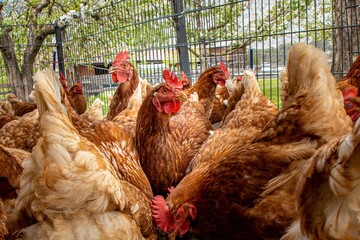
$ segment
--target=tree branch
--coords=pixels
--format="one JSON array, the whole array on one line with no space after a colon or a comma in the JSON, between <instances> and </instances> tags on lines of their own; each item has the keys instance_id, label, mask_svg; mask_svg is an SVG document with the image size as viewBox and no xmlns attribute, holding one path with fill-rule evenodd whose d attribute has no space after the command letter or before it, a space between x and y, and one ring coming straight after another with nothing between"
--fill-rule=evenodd
<instances>
[{"instance_id":1,"label":"tree branch","mask_svg":"<svg viewBox=\"0 0 360 240\"><path fill-rule=\"evenodd\" d=\"M44 0L40 3L39 4L39 5L35 7L34 11L34 15L36 19L37 18L39 13L50 4L50 0Z\"/></svg>"}]
</instances>

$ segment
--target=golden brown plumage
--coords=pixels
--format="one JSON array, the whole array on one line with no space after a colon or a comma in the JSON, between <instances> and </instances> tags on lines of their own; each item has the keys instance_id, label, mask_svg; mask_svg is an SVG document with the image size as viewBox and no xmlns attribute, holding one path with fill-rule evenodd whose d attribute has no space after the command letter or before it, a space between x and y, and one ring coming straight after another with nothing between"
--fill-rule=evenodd
<instances>
[{"instance_id":1,"label":"golden brown plumage","mask_svg":"<svg viewBox=\"0 0 360 240\"><path fill-rule=\"evenodd\" d=\"M37 108L36 104L32 102L23 102L14 95L15 94L10 93L5 97L7 97L7 101L10 102L11 106L12 106L12 110L15 116L19 116L20 117L27 113L31 112L35 109Z\"/></svg>"},{"instance_id":2,"label":"golden brown plumage","mask_svg":"<svg viewBox=\"0 0 360 240\"><path fill-rule=\"evenodd\" d=\"M344 107L347 113L351 118L354 123L360 116L360 98L359 94L360 80L360 54L352 65L349 71L343 79L337 83L337 86L342 92L344 100Z\"/></svg>"},{"instance_id":3,"label":"golden brown plumage","mask_svg":"<svg viewBox=\"0 0 360 240\"><path fill-rule=\"evenodd\" d=\"M178 232L182 234L189 230L189 225L194 236L201 239L279 239L284 231L297 216L293 195L295 194L293 181L298 172L298 164L310 158L316 149L335 138L340 138L351 130L351 120L346 114L339 101L340 92L335 88L335 80L326 61L325 54L313 47L300 43L293 46L290 51L287 64L288 86L288 99L283 108L265 127L258 138L249 144L245 145L240 141L236 141L230 136L214 144L210 151L202 155L206 164L201 164L187 175L183 179L165 200L158 196L153 201L153 212L155 220L162 230L174 233ZM277 181L277 177L283 180Z\"/></svg>"},{"instance_id":4,"label":"golden brown plumage","mask_svg":"<svg viewBox=\"0 0 360 240\"><path fill-rule=\"evenodd\" d=\"M143 90L143 84L146 90L147 83L145 82L140 81L132 96L130 97L128 105L126 109L125 109L116 116L113 120L113 121L129 130L135 136L135 132L137 115L143 100L143 97L142 97L145 92Z\"/></svg>"},{"instance_id":5,"label":"golden brown plumage","mask_svg":"<svg viewBox=\"0 0 360 240\"><path fill-rule=\"evenodd\" d=\"M4 208L3 203L1 197L0 200L0 239L4 239L5 235L9 234L8 233L8 232L5 222L7 219L7 218Z\"/></svg>"},{"instance_id":6,"label":"golden brown plumage","mask_svg":"<svg viewBox=\"0 0 360 240\"><path fill-rule=\"evenodd\" d=\"M360 87L360 54L356 59L355 61L350 68L350 69L343 79L341 80L344 80L348 82L349 84L358 88Z\"/></svg>"},{"instance_id":7,"label":"golden brown plumage","mask_svg":"<svg viewBox=\"0 0 360 240\"><path fill-rule=\"evenodd\" d=\"M7 215L6 226L11 236L15 231L24 228L22 227L28 226L27 219L18 214L15 209L15 201L18 192L20 188L20 179L22 175L23 170L22 163L24 159L30 155L30 153L19 149L9 148L0 145L0 197L3 201L3 213ZM1 216L1 209L0 214ZM0 224L1 226L1 219Z\"/></svg>"},{"instance_id":8,"label":"golden brown plumage","mask_svg":"<svg viewBox=\"0 0 360 240\"><path fill-rule=\"evenodd\" d=\"M122 111L127 108L130 98L133 94L138 85L139 81L139 77L137 72L133 65L128 61L129 57L128 53L125 51L120 51L117 55L110 70L114 82L116 83L120 81L120 84L115 92L110 104L108 113L106 117L107 120L112 120Z\"/></svg>"},{"instance_id":9,"label":"golden brown plumage","mask_svg":"<svg viewBox=\"0 0 360 240\"><path fill-rule=\"evenodd\" d=\"M243 88L241 82L242 78L238 78L238 77L234 79L233 78L232 83L231 92L229 97L226 101L227 106L225 111L224 111L222 120L224 121L228 114L232 111L233 111L236 105L241 98L244 89Z\"/></svg>"},{"instance_id":10,"label":"golden brown plumage","mask_svg":"<svg viewBox=\"0 0 360 240\"><path fill-rule=\"evenodd\" d=\"M211 67L205 70L199 77L196 83L191 87L183 91L188 96L196 92L198 95L199 101L203 107L208 118L210 117L216 96L216 88L218 83L220 86L224 86L226 81L230 76L229 72L224 64L220 63L219 65Z\"/></svg>"},{"instance_id":11,"label":"golden brown plumage","mask_svg":"<svg viewBox=\"0 0 360 240\"><path fill-rule=\"evenodd\" d=\"M188 172L197 166L204 163L208 163L211 161L219 159L211 155L219 153L214 149L219 143L225 141L227 145L231 145L239 143L245 145L253 141L261 132L266 125L278 112L277 107L269 100L264 96L259 87L254 73L249 71L245 71L243 79L241 83L241 92L240 99L235 108L224 120L221 127L214 132L201 147L196 157L192 161L189 167ZM221 147L218 151L224 151Z\"/></svg>"},{"instance_id":12,"label":"golden brown plumage","mask_svg":"<svg viewBox=\"0 0 360 240\"><path fill-rule=\"evenodd\" d=\"M223 87L218 87L218 89L216 91L216 97L214 100L214 104L212 109L211 114L209 118L210 122L213 124L220 122L221 122L222 119L225 111L227 107L223 102L229 98L229 94L227 89L224 85Z\"/></svg>"},{"instance_id":13,"label":"golden brown plumage","mask_svg":"<svg viewBox=\"0 0 360 240\"><path fill-rule=\"evenodd\" d=\"M5 101L0 101L0 115L6 114L10 115L14 115L11 104L9 103L11 102Z\"/></svg>"},{"instance_id":14,"label":"golden brown plumage","mask_svg":"<svg viewBox=\"0 0 360 240\"><path fill-rule=\"evenodd\" d=\"M282 239L302 239L306 238L320 240L320 239L351 240L360 238L360 224L358 220L360 215L359 205L360 201L359 192L360 164L360 121L358 120L352 132L342 139L335 139L320 148L308 162L304 166L300 174L297 189L297 206L299 209L299 220L295 221L287 233Z\"/></svg>"},{"instance_id":15,"label":"golden brown plumage","mask_svg":"<svg viewBox=\"0 0 360 240\"><path fill-rule=\"evenodd\" d=\"M141 163L144 170L149 179L154 193L159 194L166 194L168 187L175 186L185 174L186 167L193 156L194 156L204 140L208 137L211 124L204 114L204 110L189 112L185 109L191 110L191 106L183 108L178 101L173 99L183 97L182 93L175 90L168 84L163 83L154 87L144 100L140 108L138 113L135 138L136 140L136 146L139 153ZM189 100L185 104L191 104ZM204 125L204 119L208 124ZM178 113L175 115L170 115L173 113Z\"/></svg>"},{"instance_id":16,"label":"golden brown plumage","mask_svg":"<svg viewBox=\"0 0 360 240\"><path fill-rule=\"evenodd\" d=\"M33 130L35 124L38 119L38 112L35 108L32 112L25 114L20 118L12 121L3 126L0 130L0 144L12 148L17 148L21 149L26 150L28 149L26 143L27 140L30 134Z\"/></svg>"},{"instance_id":17,"label":"golden brown plumage","mask_svg":"<svg viewBox=\"0 0 360 240\"><path fill-rule=\"evenodd\" d=\"M96 145L79 135L78 131L74 128L69 118L70 114L67 109L61 102L64 92L53 70L49 69L36 73L34 77L36 81L35 85L36 97L40 118L40 130L41 136L37 144L33 149L31 156L24 161L24 171L17 205L18 211L25 209L39 221L41 226L46 225L52 227L45 232L51 237L57 238L59 233L65 231L69 239L78 238L76 234L81 234L82 238L109 238L116 235L120 239L128 236L130 229L136 228L134 239L154 236L154 230L151 217L150 206L150 199L145 195L144 191L130 183L126 177L120 178L115 165L112 161L112 153L118 158L125 157L122 162L131 157L135 158L133 150L121 140L121 133L111 132L102 136L109 141L103 143L106 149L113 149L113 153L103 151ZM45 230L35 225L23 230L26 236L34 236ZM100 225L107 225L107 228L103 228L101 233L94 233L89 230ZM117 143L110 138L111 134L120 138ZM110 223L121 220L123 224L114 225ZM84 223L78 226L74 223ZM137 163L132 161L129 165Z\"/></svg>"},{"instance_id":18,"label":"golden brown plumage","mask_svg":"<svg viewBox=\"0 0 360 240\"><path fill-rule=\"evenodd\" d=\"M233 108L232 105L229 101L229 107L234 109L226 116L225 115L220 127L223 128L237 129L240 133L242 132L252 138L257 136L268 122L279 112L273 102L266 98L260 89L254 73L250 71L245 71L242 80L236 82L235 87L232 92L233 93L237 92L237 96L232 99L235 103L235 98L239 98Z\"/></svg>"},{"instance_id":19,"label":"golden brown plumage","mask_svg":"<svg viewBox=\"0 0 360 240\"><path fill-rule=\"evenodd\" d=\"M1 114L0 117L0 129L6 124L9 122L11 122L11 121L19 119L20 117L12 115L6 114Z\"/></svg>"},{"instance_id":20,"label":"golden brown plumage","mask_svg":"<svg viewBox=\"0 0 360 240\"><path fill-rule=\"evenodd\" d=\"M67 91L67 96L71 106L75 110L78 115L84 114L87 108L87 100L85 96L83 94L83 88L81 83L79 81L76 85L72 86L68 92Z\"/></svg>"},{"instance_id":21,"label":"golden brown plumage","mask_svg":"<svg viewBox=\"0 0 360 240\"><path fill-rule=\"evenodd\" d=\"M6 178L7 181L14 190L19 189L20 189L20 180L22 173L23 169L21 165L22 165L23 160L31 154L29 152L14 148L7 148L1 145L0 146L0 177L2 178ZM6 193L4 189L1 193L1 197L4 198Z\"/></svg>"}]
</instances>

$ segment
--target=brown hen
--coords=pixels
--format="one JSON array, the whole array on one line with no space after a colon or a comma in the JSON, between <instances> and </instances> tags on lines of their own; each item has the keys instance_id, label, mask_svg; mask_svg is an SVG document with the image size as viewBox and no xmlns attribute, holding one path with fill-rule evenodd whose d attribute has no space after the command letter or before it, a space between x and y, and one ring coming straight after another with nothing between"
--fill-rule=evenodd
<instances>
[{"instance_id":1,"label":"brown hen","mask_svg":"<svg viewBox=\"0 0 360 240\"><path fill-rule=\"evenodd\" d=\"M351 118L354 122L359 118L360 114L360 98L359 94L360 80L360 54L352 65L349 71L343 79L337 83L338 88L342 91L343 96L344 100L344 106L347 113Z\"/></svg>"},{"instance_id":2,"label":"brown hen","mask_svg":"<svg viewBox=\"0 0 360 240\"><path fill-rule=\"evenodd\" d=\"M241 141L236 141L230 136L213 143L213 147L201 155L200 162L208 162L200 165L186 175L165 200L160 196L156 196L153 201L153 216L158 226L172 237L184 235L189 230L198 239L279 239L285 230L297 216L294 198L294 183L298 170L297 165L310 158L318 147L335 138L340 138L351 130L351 120L346 114L339 100L341 93L335 88L335 80L326 61L325 54L313 47L302 44L296 44L291 48L287 62L288 88L288 96L283 108L265 127L261 134L252 143L244 145ZM279 177L284 180L281 185L275 180ZM292 168L296 173L290 173Z\"/></svg>"},{"instance_id":3,"label":"brown hen","mask_svg":"<svg viewBox=\"0 0 360 240\"><path fill-rule=\"evenodd\" d=\"M190 113L184 110L180 103L179 99L184 97L183 93L178 88L181 83L173 88L174 82L168 84L162 83L157 85L147 96L144 100L139 110L137 119L135 139L137 148L142 166L151 184L154 193L166 195L168 187L174 186L183 178L187 166L189 162L194 156L204 140L208 137L211 124L205 115L202 107L202 112L194 111ZM204 126L204 118L209 124Z\"/></svg>"},{"instance_id":4,"label":"brown hen","mask_svg":"<svg viewBox=\"0 0 360 240\"><path fill-rule=\"evenodd\" d=\"M310 239L319 240L323 239L346 240L351 240L360 239L360 224L359 220L360 214L360 198L359 193L360 189L359 185L360 173L360 120L357 120L353 130L345 137L339 140L335 139L320 148L303 168L300 174L297 189L296 199L299 210L299 220L295 221L287 233L282 238L283 240L298 239Z\"/></svg>"},{"instance_id":5,"label":"brown hen","mask_svg":"<svg viewBox=\"0 0 360 240\"><path fill-rule=\"evenodd\" d=\"M36 109L31 112L24 115L20 118L12 121L4 125L0 130L0 144L10 148L17 148L25 150L28 150L26 142L31 132L33 131L35 124L38 120L38 110Z\"/></svg>"},{"instance_id":6,"label":"brown hen","mask_svg":"<svg viewBox=\"0 0 360 240\"><path fill-rule=\"evenodd\" d=\"M130 98L133 94L138 85L139 81L139 77L137 72L133 65L129 61L129 55L127 51L120 51L117 55L109 71L112 75L113 82L116 83L121 82L117 89L112 99L109 107L109 111L106 117L107 120L112 120L122 111L127 108Z\"/></svg>"},{"instance_id":7,"label":"brown hen","mask_svg":"<svg viewBox=\"0 0 360 240\"><path fill-rule=\"evenodd\" d=\"M199 100L205 111L207 117L210 118L211 113L213 108L216 97L216 89L217 85L225 86L225 81L229 79L230 75L226 67L222 62L219 65L211 67L205 70L199 77L196 83L191 87L183 91L188 96L196 92L198 96Z\"/></svg>"},{"instance_id":8,"label":"brown hen","mask_svg":"<svg viewBox=\"0 0 360 240\"><path fill-rule=\"evenodd\" d=\"M20 117L27 113L31 112L35 109L37 108L36 103L30 102L23 102L14 95L15 94L10 93L5 97L7 97L7 101L10 102L11 106L12 106L12 110L15 116L19 116Z\"/></svg>"},{"instance_id":9,"label":"brown hen","mask_svg":"<svg viewBox=\"0 0 360 240\"><path fill-rule=\"evenodd\" d=\"M68 102L72 103L73 101L73 105L71 105L76 112L76 113L80 115L84 113L86 113L85 112L87 108L87 100L85 96L83 94L83 87L80 81L76 85L72 86L67 94L68 99L72 99Z\"/></svg>"},{"instance_id":10,"label":"brown hen","mask_svg":"<svg viewBox=\"0 0 360 240\"><path fill-rule=\"evenodd\" d=\"M133 239L152 238L156 237L151 217L150 206L150 199L146 195L144 187L140 189L131 183L133 179L137 177L136 169L141 169L135 149L130 146L123 137L126 132L117 128L110 132L106 131L113 128L108 125L93 125L95 131L103 133L93 136L95 144L80 135L71 123L67 106L63 105L62 98L66 102L65 94L53 70L48 69L35 74L35 89L40 118L40 130L41 136L30 157L24 161L24 170L21 182L21 189L17 201L17 211L27 210L30 215L35 216L39 223L22 230L23 239L32 239L36 236L47 236L51 238L84 239L90 238L103 239L115 238L120 239ZM126 171L128 175L117 172L116 168ZM114 163L115 157L118 163Z\"/></svg>"}]
</instances>

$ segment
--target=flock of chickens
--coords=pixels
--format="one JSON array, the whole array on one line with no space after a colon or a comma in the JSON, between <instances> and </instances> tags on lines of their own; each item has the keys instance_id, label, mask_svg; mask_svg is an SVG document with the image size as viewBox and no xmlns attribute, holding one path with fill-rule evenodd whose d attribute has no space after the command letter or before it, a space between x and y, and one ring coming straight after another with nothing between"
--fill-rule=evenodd
<instances>
[{"instance_id":1,"label":"flock of chickens","mask_svg":"<svg viewBox=\"0 0 360 240\"><path fill-rule=\"evenodd\" d=\"M107 116L103 117L101 109L102 102L97 100L87 109L80 82L67 90L65 78L48 69L36 73L33 102L22 102L10 93L0 107L0 238L9 239L171 239L179 238L196 239L340 239L345 240L360 239L360 119L360 100L358 88L360 84L360 56L342 81L337 82L331 73L324 53L312 46L299 43L291 47L286 66L280 75L282 108L278 109L260 90L254 73L248 71L232 80L229 72L223 63L205 70L194 84L182 73L180 77L165 69L163 73L164 82L151 86L140 78L126 51L119 51L110 69L113 81L121 82L112 99Z\"/></svg>"}]
</instances>

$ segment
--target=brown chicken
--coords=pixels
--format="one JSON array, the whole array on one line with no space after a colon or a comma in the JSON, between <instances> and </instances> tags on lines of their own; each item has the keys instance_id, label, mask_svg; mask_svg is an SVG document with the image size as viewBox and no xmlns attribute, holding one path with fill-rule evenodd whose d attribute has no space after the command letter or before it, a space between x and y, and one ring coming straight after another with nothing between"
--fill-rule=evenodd
<instances>
[{"instance_id":1,"label":"brown chicken","mask_svg":"<svg viewBox=\"0 0 360 240\"><path fill-rule=\"evenodd\" d=\"M90 238L99 239L131 239L156 238L151 216L150 200L146 193L146 186L141 185L141 189L133 184L138 177L138 169L142 170L134 148L127 142L125 129L114 128L110 125L94 124L93 128L96 133L93 142L98 141L97 146L80 135L78 131L74 128L69 118L69 104L58 79L52 70L48 69L35 74L35 89L40 118L40 130L41 136L30 157L23 162L24 170L21 182L21 189L17 201L17 211L25 210L40 222L22 230L22 239L33 239L34 237L47 236L54 239L86 239ZM103 151L109 149L113 152Z\"/></svg>"},{"instance_id":2,"label":"brown chicken","mask_svg":"<svg viewBox=\"0 0 360 240\"><path fill-rule=\"evenodd\" d=\"M244 89L243 89L241 81L242 80L242 76L238 76L232 81L231 92L229 98L225 100L225 104L227 105L225 112L224 110L222 121L224 120L231 111L233 111L236 105L241 98Z\"/></svg>"},{"instance_id":3,"label":"brown chicken","mask_svg":"<svg viewBox=\"0 0 360 240\"><path fill-rule=\"evenodd\" d=\"M80 129L87 128L91 125L91 123L95 121L101 120L103 119L102 108L103 103L100 99L96 99L88 109L83 114L79 115L77 114L73 108L72 108L70 103L69 102L70 108L68 109L69 111L71 116L70 117L75 128L79 131ZM39 122L40 121L36 120L34 125L33 125L29 134L25 142L24 149L27 151L31 151L34 146L35 146L37 142L40 137L40 127Z\"/></svg>"},{"instance_id":4,"label":"brown chicken","mask_svg":"<svg viewBox=\"0 0 360 240\"><path fill-rule=\"evenodd\" d=\"M36 104L32 102L23 102L14 95L15 94L10 93L5 97L7 97L7 101L10 102L11 106L12 106L12 110L15 116L19 116L20 117L27 113L31 112L35 109L37 108Z\"/></svg>"},{"instance_id":5,"label":"brown chicken","mask_svg":"<svg viewBox=\"0 0 360 240\"><path fill-rule=\"evenodd\" d=\"M192 83L189 77L182 71L181 74L180 81L182 82L183 88L181 89L185 90L190 88L191 86L192 88Z\"/></svg>"},{"instance_id":6,"label":"brown chicken","mask_svg":"<svg viewBox=\"0 0 360 240\"><path fill-rule=\"evenodd\" d=\"M67 96L67 99L70 105L75 112L79 115L83 114L86 111L87 107L87 100L85 96L83 94L83 87L80 81L76 85L74 85L68 90L67 86L67 82L65 77L61 71L60 73L60 79L59 77L62 86Z\"/></svg>"},{"instance_id":7,"label":"brown chicken","mask_svg":"<svg viewBox=\"0 0 360 240\"><path fill-rule=\"evenodd\" d=\"M207 116L209 119L213 108L216 97L216 89L217 85L225 86L225 81L229 79L230 75L226 67L222 62L219 65L211 67L204 71L199 77L196 83L191 87L183 91L188 96L196 92L198 94L199 100L203 107Z\"/></svg>"},{"instance_id":8,"label":"brown chicken","mask_svg":"<svg viewBox=\"0 0 360 240\"><path fill-rule=\"evenodd\" d=\"M31 112L24 115L20 118L12 121L3 126L0 130L0 144L7 147L12 148L18 148L24 150L28 150L27 145L26 147L26 142L30 134L33 130L35 124L38 120L38 110L36 109Z\"/></svg>"},{"instance_id":9,"label":"brown chicken","mask_svg":"<svg viewBox=\"0 0 360 240\"><path fill-rule=\"evenodd\" d=\"M11 104L9 103L11 102L5 101L0 101L0 115L6 114L9 115L14 115Z\"/></svg>"},{"instance_id":10,"label":"brown chicken","mask_svg":"<svg viewBox=\"0 0 360 240\"><path fill-rule=\"evenodd\" d=\"M278 177L294 168L296 164L310 158L318 147L335 138L340 138L351 130L351 120L346 114L339 100L341 93L335 88L335 80L326 61L325 54L313 47L303 44L295 44L290 51L287 64L287 72L289 83L288 99L283 108L266 126L259 136L252 143L244 145L241 141L235 141L230 135L219 142L213 142L213 147L200 156L206 164L201 164L186 175L165 200L160 196L156 196L153 201L153 215L158 227L172 236L182 235L189 231L198 239L279 239L285 230L297 216L294 198L294 185L291 177L281 186L273 186L264 193L264 188L268 186L269 181L275 183Z\"/></svg>"},{"instance_id":11,"label":"brown chicken","mask_svg":"<svg viewBox=\"0 0 360 240\"><path fill-rule=\"evenodd\" d=\"M283 240L298 239L314 239L354 240L360 238L360 224L358 220L360 215L359 201L360 157L360 121L358 120L353 130L345 137L339 140L335 139L320 148L303 168L300 174L299 181L297 187L297 204L300 213L299 218L282 238Z\"/></svg>"},{"instance_id":12,"label":"brown chicken","mask_svg":"<svg viewBox=\"0 0 360 240\"><path fill-rule=\"evenodd\" d=\"M8 233L8 232L5 222L7 218L1 198L0 199L0 239L4 239L5 235L9 234Z\"/></svg>"},{"instance_id":13,"label":"brown chicken","mask_svg":"<svg viewBox=\"0 0 360 240\"><path fill-rule=\"evenodd\" d=\"M6 124L14 120L16 120L20 118L20 117L12 115L6 114L1 114L0 117L0 129Z\"/></svg>"},{"instance_id":14,"label":"brown chicken","mask_svg":"<svg viewBox=\"0 0 360 240\"><path fill-rule=\"evenodd\" d=\"M20 189L20 180L22 173L23 169L21 165L23 161L26 157L30 156L29 152L14 148L7 148L1 145L0 146L0 185L1 190L0 197L3 199L11 198L15 198L17 194L16 195L16 190Z\"/></svg>"},{"instance_id":15,"label":"brown chicken","mask_svg":"<svg viewBox=\"0 0 360 240\"><path fill-rule=\"evenodd\" d=\"M133 94L138 85L139 81L139 77L137 72L133 65L129 61L129 55L127 51L120 51L117 55L109 71L112 75L113 82L116 83L120 82L120 84L115 92L110 104L108 113L106 119L108 120L112 120L122 111L127 108L130 98Z\"/></svg>"},{"instance_id":16,"label":"brown chicken","mask_svg":"<svg viewBox=\"0 0 360 240\"><path fill-rule=\"evenodd\" d=\"M121 125L127 129L135 136L136 121L138 113L139 110L143 100L142 96L143 94L143 88L144 82L140 81L132 96L131 96L129 100L128 107L118 114L113 120L116 123Z\"/></svg>"},{"instance_id":17,"label":"brown chicken","mask_svg":"<svg viewBox=\"0 0 360 240\"><path fill-rule=\"evenodd\" d=\"M177 77L168 79L164 76L167 84L163 83L156 85L144 100L139 110L137 119L135 139L137 148L142 166L151 184L154 194L166 194L169 187L174 186L184 177L187 165L196 153L198 149L210 133L211 125L209 121L204 114L204 109L200 114L196 111L189 113L185 111L181 112L183 108L179 100L185 97L180 89L183 84L178 82ZM204 126L204 118L209 124Z\"/></svg>"},{"instance_id":18,"label":"brown chicken","mask_svg":"<svg viewBox=\"0 0 360 240\"><path fill-rule=\"evenodd\" d=\"M76 112L76 113L80 115L84 113L86 113L85 112L87 108L87 100L85 96L83 94L83 87L80 81L77 84L71 87L67 95L68 99L69 99L73 100L69 103L73 102L74 104L75 105L71 105Z\"/></svg>"},{"instance_id":19,"label":"brown chicken","mask_svg":"<svg viewBox=\"0 0 360 240\"><path fill-rule=\"evenodd\" d=\"M207 163L218 158L211 156L217 151L213 150L214 146L226 139L227 145L237 144L239 141L243 146L253 141L261 132L269 121L278 114L278 109L272 102L264 96L259 87L254 73L249 71L245 71L243 80L241 82L241 98L234 109L223 122L222 126L213 133L201 147L196 157L192 161L187 171L189 172L201 164ZM219 149L220 152L223 149Z\"/></svg>"},{"instance_id":20,"label":"brown chicken","mask_svg":"<svg viewBox=\"0 0 360 240\"><path fill-rule=\"evenodd\" d=\"M225 86L221 87L220 85L216 91L216 97L214 101L214 105L210 116L209 119L212 124L220 123L221 122L225 112L227 108L226 104L223 102L229 98L229 94L227 89Z\"/></svg>"},{"instance_id":21,"label":"brown chicken","mask_svg":"<svg viewBox=\"0 0 360 240\"><path fill-rule=\"evenodd\" d=\"M360 114L360 98L359 94L360 80L360 55L359 55L351 67L349 71L343 79L337 83L337 85L342 92L343 94L344 102L344 106L347 113L355 123L358 118L359 118Z\"/></svg>"},{"instance_id":22,"label":"brown chicken","mask_svg":"<svg viewBox=\"0 0 360 240\"><path fill-rule=\"evenodd\" d=\"M23 161L26 157L30 156L29 152L18 149L10 148L5 147L0 145L0 197L3 201L3 212L7 217L6 222L6 227L9 233L9 236L15 232L29 225L28 219L20 214L17 214L15 208L15 201L18 194L17 193L20 188L20 179L22 175L23 169L21 165Z\"/></svg>"}]
</instances>

